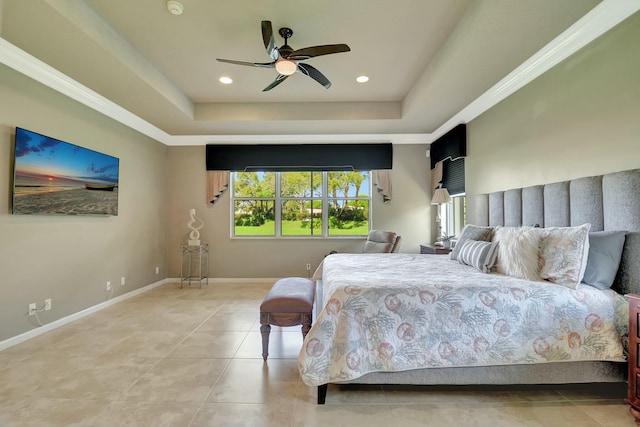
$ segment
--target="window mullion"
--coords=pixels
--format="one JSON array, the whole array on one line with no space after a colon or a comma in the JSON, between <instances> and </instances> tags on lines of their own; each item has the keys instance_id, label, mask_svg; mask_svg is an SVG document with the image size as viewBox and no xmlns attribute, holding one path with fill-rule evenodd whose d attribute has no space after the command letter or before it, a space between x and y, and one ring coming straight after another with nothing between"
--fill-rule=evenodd
<instances>
[{"instance_id":1,"label":"window mullion","mask_svg":"<svg viewBox=\"0 0 640 427\"><path fill-rule=\"evenodd\" d=\"M322 172L322 190L321 194L322 200L321 206L322 212L322 237L329 237L329 216L328 193L328 172L324 171L326 172Z\"/></svg>"},{"instance_id":2,"label":"window mullion","mask_svg":"<svg viewBox=\"0 0 640 427\"><path fill-rule=\"evenodd\" d=\"M275 203L274 210L275 232L275 237L278 238L282 237L282 203L283 201L281 195L281 172L275 172Z\"/></svg>"}]
</instances>

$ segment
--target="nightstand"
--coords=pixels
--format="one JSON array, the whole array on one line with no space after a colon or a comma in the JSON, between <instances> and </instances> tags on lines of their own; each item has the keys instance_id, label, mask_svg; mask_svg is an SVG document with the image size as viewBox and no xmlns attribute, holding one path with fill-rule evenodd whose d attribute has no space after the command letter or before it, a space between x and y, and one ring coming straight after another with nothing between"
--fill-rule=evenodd
<instances>
[{"instance_id":1,"label":"nightstand","mask_svg":"<svg viewBox=\"0 0 640 427\"><path fill-rule=\"evenodd\" d=\"M440 246L428 245L422 245L421 243L420 248L420 254L430 254L445 255L450 253L452 249L450 248Z\"/></svg>"},{"instance_id":2,"label":"nightstand","mask_svg":"<svg viewBox=\"0 0 640 427\"><path fill-rule=\"evenodd\" d=\"M628 357L628 395L626 401L631 407L630 411L638 423L640 419L640 354L638 351L638 346L640 343L640 332L638 328L640 324L639 320L640 316L640 295L628 294L629 312L628 347L629 354Z\"/></svg>"}]
</instances>

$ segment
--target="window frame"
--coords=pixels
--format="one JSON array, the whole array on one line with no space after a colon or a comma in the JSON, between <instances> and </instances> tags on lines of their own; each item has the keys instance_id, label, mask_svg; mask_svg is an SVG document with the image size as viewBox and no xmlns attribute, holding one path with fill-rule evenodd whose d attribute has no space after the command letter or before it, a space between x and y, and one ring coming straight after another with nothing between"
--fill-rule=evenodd
<instances>
[{"instance_id":1,"label":"window frame","mask_svg":"<svg viewBox=\"0 0 640 427\"><path fill-rule=\"evenodd\" d=\"M459 236L462 229L466 223L466 197L465 193L460 193L449 196L451 197L451 202L439 206L440 210L440 215L442 219L442 233L450 237Z\"/></svg>"},{"instance_id":2,"label":"window frame","mask_svg":"<svg viewBox=\"0 0 640 427\"><path fill-rule=\"evenodd\" d=\"M275 171L269 171L275 174L274 197L235 197L236 172L230 172L229 188L231 197L230 210L230 239L356 239L366 238L368 234L330 234L329 221L329 210L330 202L335 200L342 201L348 201L359 200L366 201L368 207L367 224L367 232L371 230L372 218L372 192L373 188L371 171L354 171L359 173L366 172L368 181L367 192L368 196L362 197L357 195L348 197L340 196L334 197L329 195L328 187L329 173L336 172L348 172L346 171L286 171L290 172L312 172L321 174L322 180L320 191L321 195L317 197L312 187L309 196L283 196L281 190L282 186L281 181L282 174L287 172ZM321 233L304 235L282 235L282 203L291 200L302 200L311 201L320 200L322 212L321 217L322 224ZM262 200L274 203L274 234L264 235L255 234L249 235L235 233L235 210L236 202L243 200Z\"/></svg>"},{"instance_id":3,"label":"window frame","mask_svg":"<svg viewBox=\"0 0 640 427\"><path fill-rule=\"evenodd\" d=\"M450 191L451 202L440 206L440 216L442 219L442 233L449 237L457 237L466 223L466 204L465 181L465 157L461 156L454 159L450 158L443 160L443 169L442 186Z\"/></svg>"}]
</instances>

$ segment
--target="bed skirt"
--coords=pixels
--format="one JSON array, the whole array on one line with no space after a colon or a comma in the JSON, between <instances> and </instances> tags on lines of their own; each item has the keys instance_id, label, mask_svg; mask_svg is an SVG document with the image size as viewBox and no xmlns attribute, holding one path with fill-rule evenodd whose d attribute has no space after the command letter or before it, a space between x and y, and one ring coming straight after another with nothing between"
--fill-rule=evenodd
<instances>
[{"instance_id":1,"label":"bed skirt","mask_svg":"<svg viewBox=\"0 0 640 427\"><path fill-rule=\"evenodd\" d=\"M425 385L523 385L590 383L602 383L623 382L627 380L627 363L617 362L588 361L540 364L473 367L435 368L394 372L377 372L366 374L355 380L347 382L340 382L336 384L382 384ZM327 385L318 386L318 404L324 404L326 399Z\"/></svg>"},{"instance_id":2,"label":"bed skirt","mask_svg":"<svg viewBox=\"0 0 640 427\"><path fill-rule=\"evenodd\" d=\"M622 382L626 380L627 363L618 362L582 361L541 364L473 367L435 368L394 372L376 372L367 374L349 383L368 384L401 384L424 385L493 385L516 384L556 384L579 383L608 382Z\"/></svg>"}]
</instances>

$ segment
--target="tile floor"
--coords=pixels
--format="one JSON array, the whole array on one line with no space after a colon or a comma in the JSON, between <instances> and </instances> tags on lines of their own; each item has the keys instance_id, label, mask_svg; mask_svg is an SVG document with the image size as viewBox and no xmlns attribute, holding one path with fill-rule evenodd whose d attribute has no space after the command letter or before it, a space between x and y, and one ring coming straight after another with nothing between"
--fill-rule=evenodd
<instances>
[{"instance_id":1,"label":"tile floor","mask_svg":"<svg viewBox=\"0 0 640 427\"><path fill-rule=\"evenodd\" d=\"M451 426L635 426L624 401L627 385L538 387L434 387L330 386L326 405L316 406L316 390L303 384L297 372L297 356L302 340L299 328L272 328L269 361L262 363L259 327L259 305L271 285L251 283L211 283L201 289L195 287L182 289L171 283L122 302L70 324L0 352L0 427L97 426L175 427L228 426L366 426L370 427Z\"/></svg>"}]
</instances>

